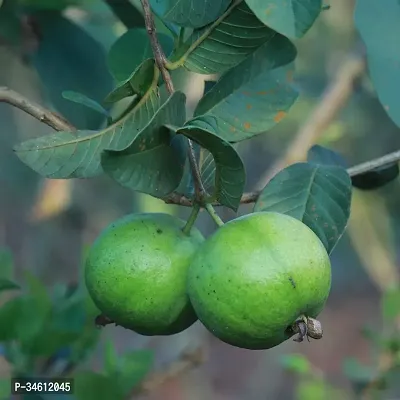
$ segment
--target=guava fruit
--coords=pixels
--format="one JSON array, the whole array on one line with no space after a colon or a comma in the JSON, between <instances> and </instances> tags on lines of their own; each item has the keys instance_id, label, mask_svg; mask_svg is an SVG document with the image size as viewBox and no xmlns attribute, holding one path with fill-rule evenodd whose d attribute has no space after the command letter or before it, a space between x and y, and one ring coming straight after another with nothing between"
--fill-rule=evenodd
<instances>
[{"instance_id":1,"label":"guava fruit","mask_svg":"<svg viewBox=\"0 0 400 400\"><path fill-rule=\"evenodd\" d=\"M234 346L253 350L271 348L283 342L296 333L293 327L297 320L315 318L322 310L330 292L331 282L331 269L329 256L322 243L312 230L300 221L290 216L272 212L257 212L230 221L221 227L203 243L193 259L188 272L188 293L196 314L205 327L221 340Z\"/></svg>"},{"instance_id":2,"label":"guava fruit","mask_svg":"<svg viewBox=\"0 0 400 400\"><path fill-rule=\"evenodd\" d=\"M141 213L128 215L110 224L97 238L89 251L85 266L85 280L88 291L99 310L108 318L117 324L146 336L175 334L191 326L197 319L186 292L187 272L191 259L204 239L200 231L193 227L189 236L182 231L185 222L170 215L158 213Z\"/></svg>"}]
</instances>

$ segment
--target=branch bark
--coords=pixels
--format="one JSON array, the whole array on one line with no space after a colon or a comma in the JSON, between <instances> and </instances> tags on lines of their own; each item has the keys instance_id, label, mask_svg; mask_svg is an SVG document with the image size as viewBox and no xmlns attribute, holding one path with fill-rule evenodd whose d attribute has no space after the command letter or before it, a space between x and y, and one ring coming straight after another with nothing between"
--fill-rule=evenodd
<instances>
[{"instance_id":1,"label":"branch bark","mask_svg":"<svg viewBox=\"0 0 400 400\"><path fill-rule=\"evenodd\" d=\"M22 95L7 87L0 87L0 102L7 103L27 113L41 122L49 126L57 131L74 131L77 129L62 117L29 100Z\"/></svg>"},{"instance_id":2,"label":"branch bark","mask_svg":"<svg viewBox=\"0 0 400 400\"><path fill-rule=\"evenodd\" d=\"M145 24L146 28L151 44L151 45L156 62L164 81L167 89L171 95L174 91L174 86L170 74L165 65L166 63L166 58L158 40L156 33L154 18L150 8L149 1L147 0L141 0L142 7L144 12ZM196 196L197 200L201 200L204 189L202 182L201 176L195 155L193 142L189 139L187 139L188 147L188 157L192 173Z\"/></svg>"}]
</instances>

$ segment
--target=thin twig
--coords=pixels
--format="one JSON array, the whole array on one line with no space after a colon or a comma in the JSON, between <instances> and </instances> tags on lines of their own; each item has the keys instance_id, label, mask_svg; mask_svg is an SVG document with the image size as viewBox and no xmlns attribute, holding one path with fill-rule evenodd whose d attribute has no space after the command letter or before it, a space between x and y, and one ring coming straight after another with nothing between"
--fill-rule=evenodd
<instances>
[{"instance_id":1,"label":"thin twig","mask_svg":"<svg viewBox=\"0 0 400 400\"><path fill-rule=\"evenodd\" d=\"M165 83L167 90L171 95L174 91L174 86L169 72L165 66L166 62L166 58L157 37L154 19L148 0L141 0L144 14L146 29L149 37L155 60ZM188 157L193 177L193 181L197 200L201 200L202 195L204 191L204 188L202 184L201 176L195 155L193 142L188 138Z\"/></svg>"},{"instance_id":2,"label":"thin twig","mask_svg":"<svg viewBox=\"0 0 400 400\"><path fill-rule=\"evenodd\" d=\"M309 148L321 137L352 94L354 81L360 77L365 69L366 63L363 55L353 54L342 65L339 69L335 78L323 94L321 100L311 114L309 118L299 131L293 141L286 150L285 154L274 163L259 180L257 187L261 189L276 173L287 166L304 158Z\"/></svg>"},{"instance_id":3,"label":"thin twig","mask_svg":"<svg viewBox=\"0 0 400 400\"><path fill-rule=\"evenodd\" d=\"M77 129L63 118L60 116L42 107L42 106L31 101L22 95L12 90L7 87L0 87L0 102L7 103L16 107L29 114L41 122L49 126L57 131L74 131Z\"/></svg>"}]
</instances>

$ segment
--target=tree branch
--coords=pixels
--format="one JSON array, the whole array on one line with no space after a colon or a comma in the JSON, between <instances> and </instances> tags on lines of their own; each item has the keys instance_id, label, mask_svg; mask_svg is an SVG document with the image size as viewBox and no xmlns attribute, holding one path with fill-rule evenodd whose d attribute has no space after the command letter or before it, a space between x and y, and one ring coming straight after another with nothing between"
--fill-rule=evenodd
<instances>
[{"instance_id":1,"label":"tree branch","mask_svg":"<svg viewBox=\"0 0 400 400\"><path fill-rule=\"evenodd\" d=\"M77 129L63 118L56 114L29 100L22 95L12 90L7 87L0 87L0 102L7 103L27 113L41 122L49 126L57 131L74 131Z\"/></svg>"},{"instance_id":2,"label":"tree branch","mask_svg":"<svg viewBox=\"0 0 400 400\"><path fill-rule=\"evenodd\" d=\"M141 0L144 14L146 28L151 44L155 60L168 90L171 95L174 91L174 86L170 74L165 65L166 63L166 59L157 37L154 19L150 7L148 0ZM204 191L201 176L195 155L193 142L189 139L187 139L188 145L188 157L193 177L196 196L197 199L200 200Z\"/></svg>"}]
</instances>

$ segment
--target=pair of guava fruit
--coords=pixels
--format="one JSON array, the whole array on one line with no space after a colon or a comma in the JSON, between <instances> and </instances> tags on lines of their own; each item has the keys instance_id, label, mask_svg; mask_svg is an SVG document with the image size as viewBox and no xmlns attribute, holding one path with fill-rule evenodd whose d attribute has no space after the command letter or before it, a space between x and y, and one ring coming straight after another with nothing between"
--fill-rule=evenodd
<instances>
[{"instance_id":1,"label":"pair of guava fruit","mask_svg":"<svg viewBox=\"0 0 400 400\"><path fill-rule=\"evenodd\" d=\"M279 344L298 333L300 342L305 335L318 338L323 334L315 318L322 310L329 294L331 283L331 270L329 257L322 243L312 230L300 221L287 215L270 212L256 212L233 220L220 227L206 240L195 226L188 235L183 232L185 222L170 215L153 213L129 215L113 223L102 232L89 251L85 269L86 284L93 301L104 315L117 324L143 335L171 335L185 330L199 319L208 330L221 340L234 346L250 349L268 349Z\"/></svg>"}]
</instances>

